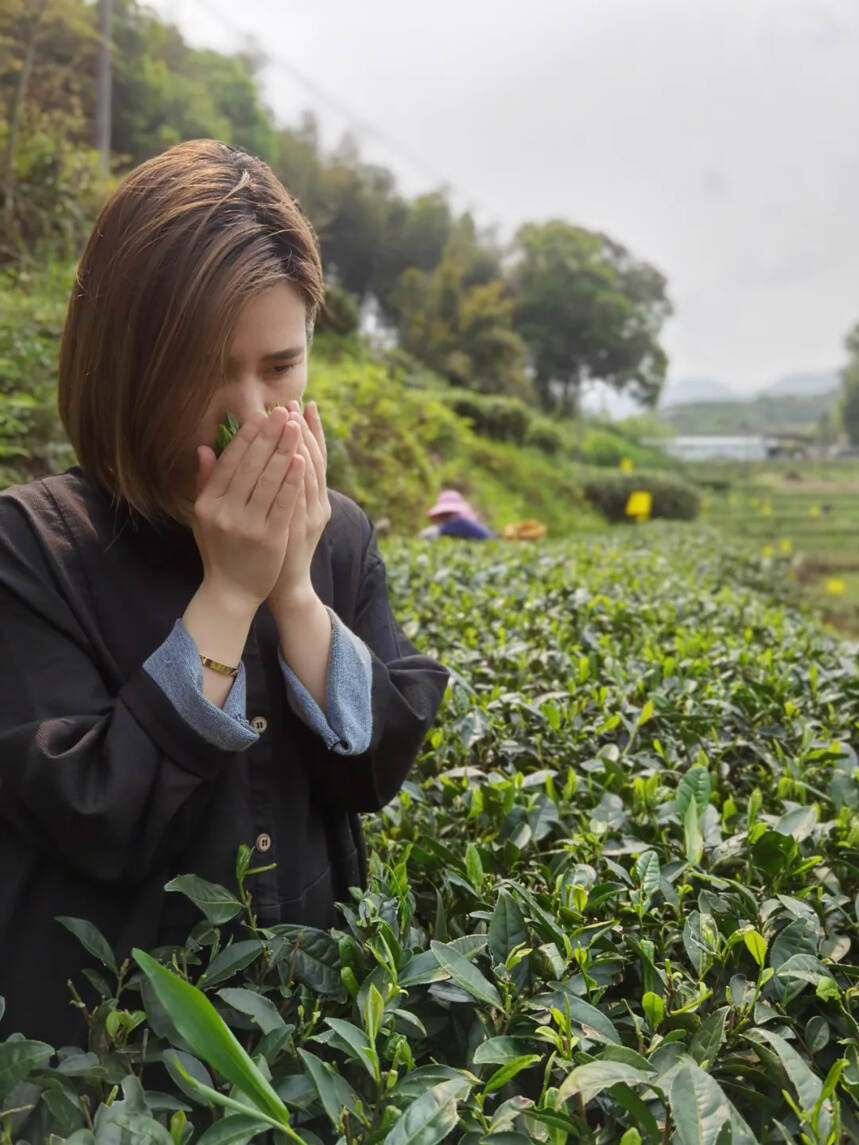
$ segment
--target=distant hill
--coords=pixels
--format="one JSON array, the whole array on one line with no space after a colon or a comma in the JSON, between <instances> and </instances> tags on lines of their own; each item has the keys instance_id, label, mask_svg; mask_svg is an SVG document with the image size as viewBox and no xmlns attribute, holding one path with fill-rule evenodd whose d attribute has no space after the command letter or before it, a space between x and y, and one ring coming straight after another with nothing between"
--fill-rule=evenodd
<instances>
[{"instance_id":1,"label":"distant hill","mask_svg":"<svg viewBox=\"0 0 859 1145\"><path fill-rule=\"evenodd\" d=\"M805 371L784 375L756 391L746 394L741 393L719 380L710 378L697 378L669 379L665 384L659 399L659 409L663 411L671 407L719 403L749 403L766 396L813 396L829 393L840 387L840 376L836 370L822 371Z\"/></svg>"},{"instance_id":2,"label":"distant hill","mask_svg":"<svg viewBox=\"0 0 859 1145\"><path fill-rule=\"evenodd\" d=\"M718 380L706 378L667 379L660 396L659 404L661 408L677 405L684 405L705 402L735 401L739 399L738 392Z\"/></svg>"},{"instance_id":3,"label":"distant hill","mask_svg":"<svg viewBox=\"0 0 859 1145\"><path fill-rule=\"evenodd\" d=\"M826 392L799 394L777 391L760 393L750 400L687 403L658 409L657 416L681 435L704 434L810 433L824 414L833 410L838 402L839 392L837 387Z\"/></svg>"},{"instance_id":4,"label":"distant hill","mask_svg":"<svg viewBox=\"0 0 859 1145\"><path fill-rule=\"evenodd\" d=\"M760 391L759 395L804 395L808 396L826 393L839 388L840 384L840 377L838 372L834 370L829 371L801 372L783 376Z\"/></svg>"}]
</instances>

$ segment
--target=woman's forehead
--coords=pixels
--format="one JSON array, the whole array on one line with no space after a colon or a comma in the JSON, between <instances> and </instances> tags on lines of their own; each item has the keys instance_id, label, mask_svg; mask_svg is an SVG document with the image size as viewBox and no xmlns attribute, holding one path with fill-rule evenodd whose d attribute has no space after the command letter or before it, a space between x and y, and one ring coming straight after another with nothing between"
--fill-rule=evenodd
<instances>
[{"instance_id":1,"label":"woman's forehead","mask_svg":"<svg viewBox=\"0 0 859 1145\"><path fill-rule=\"evenodd\" d=\"M304 346L306 339L306 305L298 291L288 283L281 283L266 289L248 300L239 314L229 349L229 360L239 361L247 357L259 358L279 355L284 351Z\"/></svg>"}]
</instances>

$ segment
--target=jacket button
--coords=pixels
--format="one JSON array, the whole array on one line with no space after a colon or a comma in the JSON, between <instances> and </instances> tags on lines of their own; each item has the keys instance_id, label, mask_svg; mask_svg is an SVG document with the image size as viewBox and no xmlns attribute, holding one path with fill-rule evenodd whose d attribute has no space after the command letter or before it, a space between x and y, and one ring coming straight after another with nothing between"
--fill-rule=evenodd
<instances>
[{"instance_id":1,"label":"jacket button","mask_svg":"<svg viewBox=\"0 0 859 1145\"><path fill-rule=\"evenodd\" d=\"M262 716L255 716L250 722L254 730L261 734L265 732L268 726L267 719Z\"/></svg>"},{"instance_id":2,"label":"jacket button","mask_svg":"<svg viewBox=\"0 0 859 1145\"><path fill-rule=\"evenodd\" d=\"M271 848L272 842L271 836L267 833L264 832L259 834L255 842L255 846L258 851L262 853L268 852Z\"/></svg>"}]
</instances>

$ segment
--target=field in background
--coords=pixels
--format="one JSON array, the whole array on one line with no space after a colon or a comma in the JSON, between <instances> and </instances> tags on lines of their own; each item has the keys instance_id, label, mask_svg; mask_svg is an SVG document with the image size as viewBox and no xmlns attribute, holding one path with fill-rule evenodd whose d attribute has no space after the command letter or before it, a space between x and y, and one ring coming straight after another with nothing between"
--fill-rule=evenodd
<instances>
[{"instance_id":1,"label":"field in background","mask_svg":"<svg viewBox=\"0 0 859 1145\"><path fill-rule=\"evenodd\" d=\"M790 557L789 573L803 600L819 612L823 619L845 633L859 636L859 461L807 462L787 460L748 464L711 462L682 466L685 474L705 489L702 518L751 544L764 556Z\"/></svg>"}]
</instances>

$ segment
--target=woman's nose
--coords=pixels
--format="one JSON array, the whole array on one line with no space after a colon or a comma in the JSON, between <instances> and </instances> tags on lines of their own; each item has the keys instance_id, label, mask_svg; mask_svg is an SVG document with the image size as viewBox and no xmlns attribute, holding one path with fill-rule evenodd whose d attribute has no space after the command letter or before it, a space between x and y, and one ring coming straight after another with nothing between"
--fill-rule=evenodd
<instances>
[{"instance_id":1,"label":"woman's nose","mask_svg":"<svg viewBox=\"0 0 859 1145\"><path fill-rule=\"evenodd\" d=\"M224 395L225 403L241 425L255 413L265 411L268 405L273 404L264 386L257 382L251 382L231 387Z\"/></svg>"}]
</instances>

